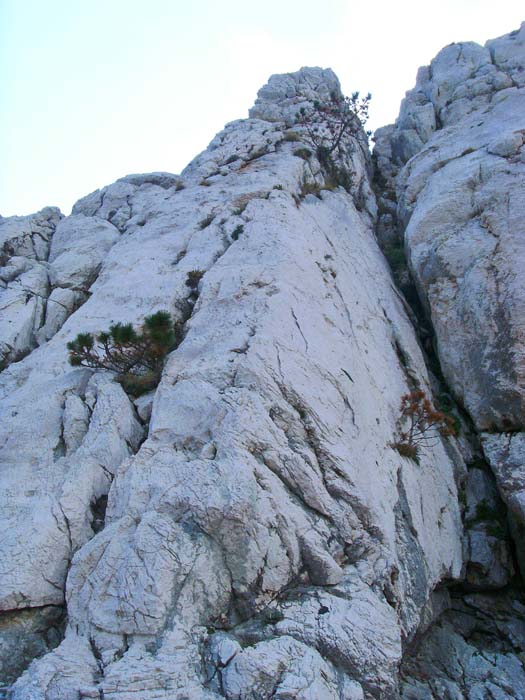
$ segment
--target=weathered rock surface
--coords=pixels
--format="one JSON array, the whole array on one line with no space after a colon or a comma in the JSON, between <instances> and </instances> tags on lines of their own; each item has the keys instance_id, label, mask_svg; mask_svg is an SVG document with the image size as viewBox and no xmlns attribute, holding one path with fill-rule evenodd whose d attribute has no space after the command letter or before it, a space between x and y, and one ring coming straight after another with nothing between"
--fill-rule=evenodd
<instances>
[{"instance_id":1,"label":"weathered rock surface","mask_svg":"<svg viewBox=\"0 0 525 700\"><path fill-rule=\"evenodd\" d=\"M522 651L525 646L525 607L523 599L518 601L513 597L492 596L477 594L457 599L453 598L451 607L425 635L420 642L417 654L406 653L402 671L401 698L405 700L429 700L435 698L448 698L469 699L496 698L500 700L522 700L525 696L525 674Z\"/></svg>"},{"instance_id":2,"label":"weathered rock surface","mask_svg":"<svg viewBox=\"0 0 525 700\"><path fill-rule=\"evenodd\" d=\"M1 685L14 682L34 658L40 656L56 647L62 641L65 613L64 608L60 606L45 606L40 608L36 607L24 610L0 613L0 673Z\"/></svg>"},{"instance_id":3,"label":"weathered rock surface","mask_svg":"<svg viewBox=\"0 0 525 700\"><path fill-rule=\"evenodd\" d=\"M466 499L464 516L466 528L467 566L465 584L471 588L485 590L502 588L510 583L515 572L509 538L506 510L500 498L492 475L477 467L472 467L468 473L466 483Z\"/></svg>"},{"instance_id":4,"label":"weathered rock surface","mask_svg":"<svg viewBox=\"0 0 525 700\"><path fill-rule=\"evenodd\" d=\"M397 217L403 229L408 257L417 284L431 316L443 373L459 401L467 408L478 429L501 432L523 428L525 409L525 150L523 146L525 130L525 23L519 31L483 46L475 44L454 44L443 49L427 68L420 69L416 86L405 98L397 124L377 133L377 160L385 180L395 174L398 203Z\"/></svg>"},{"instance_id":5,"label":"weathered rock surface","mask_svg":"<svg viewBox=\"0 0 525 700\"><path fill-rule=\"evenodd\" d=\"M523 552L525 526L525 420L525 23L519 30L481 46L473 43L452 44L441 51L428 67L419 70L415 88L406 94L397 122L376 132L376 179L381 188L378 236L390 259L399 264L399 236L403 241L406 258L431 326L444 380L475 426L474 453L465 484L465 579L462 589L488 591L516 585L516 562L525 571ZM401 697L412 700L440 697L461 698L524 698L523 639L510 636L500 627L500 612L511 625L523 626L523 607L510 596L502 602L502 593L484 600L476 595L456 599L452 612L444 614L422 639L418 634L419 652L405 655L407 677ZM406 270L395 275L407 284ZM485 458L480 460L478 438ZM485 600L481 614L478 601Z\"/></svg>"},{"instance_id":6,"label":"weathered rock surface","mask_svg":"<svg viewBox=\"0 0 525 700\"><path fill-rule=\"evenodd\" d=\"M509 527L515 538L520 526L519 432L504 446L506 423L517 428L522 395L517 377L520 353L519 239L513 235L521 205L510 198L504 209L497 184L502 178L508 193L518 192L522 164L517 158L521 99L519 55L522 33L490 43L490 50L472 45L445 49L408 97L399 122L379 135L377 156L382 176L380 240L389 240L398 220L403 222L413 271L433 321L447 381L481 432L486 455L496 476L473 460L480 450L473 432L457 441L437 437L414 462L395 451L401 396L419 386L430 395L437 382L428 373L408 305L397 289L375 237L377 206L371 183L371 165L364 133L346 137L337 165L353 176L347 189L335 186L314 152L295 116L299 109L340 89L330 70L309 69L269 79L246 120L229 123L180 176L163 173L128 176L80 200L68 218L51 209L21 220L4 220L6 294L10 268L33 271L35 219L48 233L33 286L45 300L6 347L0 383L1 504L0 610L14 619L46 606L67 606L67 627L61 644L32 663L12 687L14 700L72 700L101 697L112 700L263 700L355 700L448 697L460 699L525 697L523 668L517 652L524 649L522 604L512 592L517 575L502 498L514 515ZM111 373L68 366L66 344L80 332L99 332L118 320L139 326L145 316L164 308L185 326L183 340L168 358L157 390L133 401ZM498 309L512 349L504 355L494 324L484 319L484 356L467 344L478 330L463 283L477 264L475 299L487 302L506 284ZM499 248L490 248L470 206L489 200ZM436 253L431 233L440 213L451 220L443 228L443 250L455 251L450 262ZM36 624L25 636L36 657L44 651ZM439 296L453 267L457 296ZM466 204L466 187L480 167L485 174ZM448 166L458 198L438 178ZM12 245L19 229L28 244ZM473 152L458 153L462 137ZM446 586L458 585L451 602Z\"/></svg>"},{"instance_id":7,"label":"weathered rock surface","mask_svg":"<svg viewBox=\"0 0 525 700\"><path fill-rule=\"evenodd\" d=\"M108 699L208 697L387 698L395 694L403 641L414 635L430 592L443 580L461 577L462 532L455 478L463 469L458 450L441 442L423 453L418 466L389 447L396 436L400 397L416 383L429 387L424 361L410 322L373 235L375 204L364 137L347 140L344 166L353 172L352 192L324 190L325 176L314 154L308 161L293 154L299 144L284 135L299 104L339 87L331 71L307 70L270 79L249 119L228 125L179 177L162 174L130 176L81 200L54 231L48 262L52 289L81 295L69 316L52 316L43 326L41 347L3 371L3 471L6 488L2 514L11 521L2 548L1 606L6 610L67 602L68 626L61 646L32 665L15 685L15 699L95 697L100 689ZM109 374L68 367L66 345L78 332L103 330L113 321L139 322L155 309L166 309L185 322L185 340L170 356L153 400L134 404ZM107 494L104 529L93 513ZM203 273L197 289L186 282L194 269ZM309 181L320 196L304 193Z\"/></svg>"},{"instance_id":8,"label":"weathered rock surface","mask_svg":"<svg viewBox=\"0 0 525 700\"><path fill-rule=\"evenodd\" d=\"M45 324L47 307L54 305L47 303L50 287L46 264L49 256L51 238L62 216L58 209L49 207L36 214L26 217L0 217L0 369L10 362L20 359L36 346L38 333L41 327Z\"/></svg>"}]
</instances>

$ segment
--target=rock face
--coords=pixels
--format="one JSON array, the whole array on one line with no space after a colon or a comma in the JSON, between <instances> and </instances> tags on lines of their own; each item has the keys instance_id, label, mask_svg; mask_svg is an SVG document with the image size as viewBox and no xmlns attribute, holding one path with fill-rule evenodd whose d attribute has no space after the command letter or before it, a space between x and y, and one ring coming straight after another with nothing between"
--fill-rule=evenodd
<instances>
[{"instance_id":1,"label":"rock face","mask_svg":"<svg viewBox=\"0 0 525 700\"><path fill-rule=\"evenodd\" d=\"M472 628L447 611L466 604L461 596L451 604L445 584L466 585L482 611L485 590L498 592L512 582L515 570L503 505L486 464L468 472L466 464L478 448L476 440L435 437L414 461L397 452L401 396L418 388L430 397L438 382L428 373L410 308L397 288L375 237L377 206L372 187L372 165L363 131L348 133L330 162L315 149L296 113L340 91L336 76L330 70L302 69L296 73L271 77L246 119L229 124L179 176L162 173L129 176L79 201L68 218L49 208L32 217L1 220L6 309L23 274L30 307L23 322L14 314L0 379L2 498L0 605L0 654L11 655L12 676L22 673L10 692L16 700L112 699L349 700L432 697L417 680L418 671L439 675L431 650L435 637L464 640ZM119 321L139 326L145 316L165 308L184 326L184 339L169 356L156 391L134 400L109 372L69 367L66 344L80 332L98 332ZM510 593L500 613L515 636L488 667L472 673L471 685L493 673L496 687L512 687L517 699L525 686L524 673L512 652L523 642L516 629L523 611ZM387 128L378 147L386 186L380 197L384 237L395 224L397 186L401 220L410 207L404 189L409 178L393 154L396 128ZM8 645L16 623L37 657L59 640L38 646L39 625L22 625L23 616L67 606L67 626L60 644L30 665ZM504 75L518 73L510 38L496 42ZM424 256L423 234L414 229L411 251L413 271ZM490 508L501 511L503 536L491 541ZM499 398L492 409L479 400L480 412L496 417ZM508 460L495 443L490 463ZM345 173L346 189L333 181L334 172ZM46 246L36 254L42 228ZM485 623L490 639L501 632ZM479 430L487 426L472 413Z\"/></svg>"},{"instance_id":2,"label":"rock face","mask_svg":"<svg viewBox=\"0 0 525 700\"><path fill-rule=\"evenodd\" d=\"M465 485L466 575L463 586L471 590L498 590L512 582L516 563L525 571L523 549L525 542L525 143L525 23L519 30L481 46L472 43L454 44L443 49L428 67L419 70L415 88L407 93L396 124L382 129L376 135L376 178L381 187L379 237L388 255L399 252L400 236L422 304L435 338L435 345L446 384L475 426L474 453ZM508 632L510 627L523 631L523 601L472 596L466 598L421 640L421 655L405 666L410 679L403 687L403 696L412 700L430 697L525 697L522 666L514 652L523 649L523 638ZM509 529L513 539L518 561L512 562Z\"/></svg>"},{"instance_id":3,"label":"rock face","mask_svg":"<svg viewBox=\"0 0 525 700\"><path fill-rule=\"evenodd\" d=\"M449 609L441 617L423 636L416 653L407 651L402 669L401 698L405 700L426 700L430 698L499 698L503 700L511 700L525 698L525 675L523 669L523 653L516 653L519 649L523 650L525 643L525 607L522 601L503 595L472 594L461 598L453 598Z\"/></svg>"},{"instance_id":4,"label":"rock face","mask_svg":"<svg viewBox=\"0 0 525 700\"><path fill-rule=\"evenodd\" d=\"M439 53L429 67L419 70L416 87L406 95L397 124L379 131L377 138L377 165L382 178L389 184L390 203L386 202L383 232L397 222L402 229L411 269L435 331L437 350L444 375L457 400L464 406L482 436L484 451L497 479L499 489L520 530L525 522L524 440L525 389L525 22L520 30L481 46L471 43L448 46Z\"/></svg>"},{"instance_id":5,"label":"rock face","mask_svg":"<svg viewBox=\"0 0 525 700\"><path fill-rule=\"evenodd\" d=\"M524 429L525 401L525 149L524 145L525 128L525 23L519 31L481 46L474 44L454 44L443 49L427 68L419 70L416 87L405 97L397 123L378 132L377 158L386 178L395 174L398 204L397 217L404 231L406 249L415 279L432 319L442 371L458 399L465 407L480 431L501 432Z\"/></svg>"},{"instance_id":6,"label":"rock face","mask_svg":"<svg viewBox=\"0 0 525 700\"><path fill-rule=\"evenodd\" d=\"M50 286L46 263L49 258L51 239L62 216L58 209L49 207L34 215L26 217L0 218L0 288L2 293L0 300L0 368L4 368L9 362L19 360L38 344L39 333L44 326ZM65 298L53 300L62 308L62 315L67 311L68 305ZM61 315L51 302L48 316Z\"/></svg>"}]
</instances>

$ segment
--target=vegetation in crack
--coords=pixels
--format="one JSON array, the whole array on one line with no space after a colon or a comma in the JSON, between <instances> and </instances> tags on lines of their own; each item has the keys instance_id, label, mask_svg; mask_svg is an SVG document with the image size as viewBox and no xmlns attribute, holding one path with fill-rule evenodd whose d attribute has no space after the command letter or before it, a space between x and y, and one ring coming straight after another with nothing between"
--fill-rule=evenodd
<instances>
[{"instance_id":1,"label":"vegetation in crack","mask_svg":"<svg viewBox=\"0 0 525 700\"><path fill-rule=\"evenodd\" d=\"M91 503L90 508L92 519L90 524L95 535L104 528L108 497L107 495L102 495Z\"/></svg>"},{"instance_id":2,"label":"vegetation in crack","mask_svg":"<svg viewBox=\"0 0 525 700\"><path fill-rule=\"evenodd\" d=\"M231 237L233 241L234 241L238 240L239 236L244 232L244 226L241 224L235 228L231 234Z\"/></svg>"},{"instance_id":3,"label":"vegetation in crack","mask_svg":"<svg viewBox=\"0 0 525 700\"><path fill-rule=\"evenodd\" d=\"M367 121L371 94L361 98L359 92L354 92L350 97L339 95L334 92L327 101L314 101L310 108L302 107L296 114L297 122L304 127L306 133L300 137L318 154L320 148L328 155L338 152L342 147L343 138L349 136L358 137Z\"/></svg>"},{"instance_id":4,"label":"vegetation in crack","mask_svg":"<svg viewBox=\"0 0 525 700\"><path fill-rule=\"evenodd\" d=\"M440 437L448 437L457 435L456 425L454 419L445 413L436 409L427 395L421 389L404 395L401 400L400 415L398 422L398 435L396 441L390 445L403 456L408 457L418 462L420 451L426 447L430 447L438 443Z\"/></svg>"},{"instance_id":5,"label":"vegetation in crack","mask_svg":"<svg viewBox=\"0 0 525 700\"><path fill-rule=\"evenodd\" d=\"M396 214L396 197L392 184L384 178L381 172L376 168L373 184L379 204L378 243L391 269L395 285L406 301L411 312L411 318L422 349L424 359L431 376L434 399L438 411L445 416L446 431L451 435L461 435L469 443L476 460L482 464L481 468L492 476L492 471L483 458L483 454L478 435L470 417L462 405L455 400L443 374L437 352L435 332L421 300L409 267L398 220ZM506 510L502 503L505 512L498 518L489 518L484 520L486 534L506 542L513 554L514 545L506 523ZM396 351L407 378L412 395L421 389L410 373L409 359L396 340ZM464 525L467 529L473 524L466 519L466 486L467 476L459 478L458 493ZM401 442L401 451L412 452L404 456L414 459L414 445L410 444L410 438L393 441L392 446L398 449L396 442ZM402 403L400 421L406 423L408 416L403 416L404 408ZM469 471L478 464L467 464ZM402 438L403 430L400 428L397 435ZM518 570L514 553L513 566Z\"/></svg>"},{"instance_id":6,"label":"vegetation in crack","mask_svg":"<svg viewBox=\"0 0 525 700\"><path fill-rule=\"evenodd\" d=\"M195 290L198 288L198 285L204 274L204 271L200 270L192 270L187 273L187 278L185 283L190 289Z\"/></svg>"},{"instance_id":7,"label":"vegetation in crack","mask_svg":"<svg viewBox=\"0 0 525 700\"><path fill-rule=\"evenodd\" d=\"M202 220L199 223L199 228L202 230L206 228L212 223L215 218L215 214L212 212Z\"/></svg>"},{"instance_id":8,"label":"vegetation in crack","mask_svg":"<svg viewBox=\"0 0 525 700\"><path fill-rule=\"evenodd\" d=\"M297 125L301 129L301 133L294 131L285 132L283 142L301 142L306 145L297 148L292 152L295 156L304 160L312 178L305 173L301 183L299 193L293 196L297 207L308 194L312 194L320 198L322 190L332 191L341 186L351 194L353 183L353 167L349 165L357 144L362 144L370 132L364 132L363 128L368 117L370 94L362 99L356 91L350 98L334 93L325 101L314 101L310 107L302 107L296 114Z\"/></svg>"},{"instance_id":9,"label":"vegetation in crack","mask_svg":"<svg viewBox=\"0 0 525 700\"><path fill-rule=\"evenodd\" d=\"M190 307L193 308L198 298L199 294L199 285L200 281L206 272L202 270L192 270L187 273L185 284L190 290L189 296L187 300Z\"/></svg>"}]
</instances>

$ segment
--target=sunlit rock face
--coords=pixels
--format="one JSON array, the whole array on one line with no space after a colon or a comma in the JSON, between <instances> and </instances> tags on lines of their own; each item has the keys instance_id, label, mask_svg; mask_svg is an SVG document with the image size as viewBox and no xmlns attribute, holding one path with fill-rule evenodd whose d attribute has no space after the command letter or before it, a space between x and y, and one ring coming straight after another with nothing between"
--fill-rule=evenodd
<instances>
[{"instance_id":1,"label":"sunlit rock face","mask_svg":"<svg viewBox=\"0 0 525 700\"><path fill-rule=\"evenodd\" d=\"M128 176L78 201L69 218L50 208L24 220L0 220L10 241L20 228L31 239L35 226L45 227L46 249L34 265L32 249L7 250L1 264L21 268L0 292L8 294L18 276L36 267L44 282L23 282L42 306L31 312L31 332L18 329L20 352L10 341L0 377L2 468L0 609L9 623L0 628L0 649L22 673L10 692L16 700L64 700L102 697L113 700L265 700L388 700L419 691L406 655L427 634L461 635L443 616L454 609L446 585L467 585L474 596L508 587L516 569L507 534L493 542L487 519L478 518L480 502L506 511L487 468L472 476L464 463L476 453L476 439L435 437L414 462L395 450L402 395L419 388L431 397L439 383L428 373L410 308L397 288L376 239L377 205L367 140L362 130L345 136L335 165L349 175L344 189L330 178L296 113L341 91L332 70L304 68L296 73L274 76L260 92L249 118L228 124L179 176L163 173ZM70 367L66 344L81 332L98 332L118 321L140 325L145 316L166 309L184 327L183 340L168 356L158 388L137 400L127 394L112 372ZM64 637L37 648L35 662L7 650L14 624L44 605L68 613ZM399 163L387 159L393 148L385 141L381 152L390 191ZM38 642L34 624L24 626L27 645ZM517 70L513 55L500 48L508 72ZM504 679L503 661L491 665ZM518 691L521 677L516 669L512 682ZM416 663L429 666L422 651Z\"/></svg>"}]
</instances>

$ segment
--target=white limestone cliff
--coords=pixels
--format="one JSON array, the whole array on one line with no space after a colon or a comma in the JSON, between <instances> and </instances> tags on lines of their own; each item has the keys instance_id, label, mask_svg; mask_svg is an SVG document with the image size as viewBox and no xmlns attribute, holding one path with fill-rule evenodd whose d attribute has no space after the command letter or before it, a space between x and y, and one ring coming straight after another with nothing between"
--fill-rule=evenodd
<instances>
[{"instance_id":1,"label":"white limestone cliff","mask_svg":"<svg viewBox=\"0 0 525 700\"><path fill-rule=\"evenodd\" d=\"M377 204L372 188L372 166L364 133L347 138L339 166L352 175L349 192L330 181L315 153L305 154L304 132L295 115L300 107L339 91L338 80L330 70L306 69L269 79L247 118L227 125L180 176L161 173L128 176L78 201L69 218L50 208L26 218L0 219L2 304L6 328L0 389L3 538L0 544L0 673L9 684L28 666L9 692L15 700L70 700L97 696L113 700L251 699L346 700L432 697L418 679L421 668L442 683L428 642L415 654L423 635L469 645L446 616L466 615L464 596L449 598L448 584L469 585L479 612L479 591L507 588L515 569L507 535L494 542L477 510L480 502L506 511L486 470L466 468L479 447L475 431L465 422L461 438L438 439L420 454L419 464L395 451L401 396L418 387L430 395L441 387L429 371L410 307L397 289L375 235ZM98 332L119 321L140 325L146 315L164 308L185 326L183 340L168 358L157 390L135 401L109 372L70 367L66 344L80 332ZM397 126L386 130L377 145L386 190L380 193L382 238L389 238L395 217L408 221L407 173L419 151L405 165L392 156ZM499 693L510 687L518 698L525 678L503 646L485 668L474 664L472 686L489 671ZM414 227L413 241L406 231L411 266L422 293L426 291L416 263L423 254L424 230ZM518 71L508 36L495 46L506 76ZM442 360L444 375L479 430L486 430L453 380ZM517 648L520 643L520 608L509 617ZM26 646L14 649L13 630ZM464 532L464 516L477 521ZM511 596L501 610L520 604Z\"/></svg>"},{"instance_id":2,"label":"white limestone cliff","mask_svg":"<svg viewBox=\"0 0 525 700\"><path fill-rule=\"evenodd\" d=\"M473 43L453 44L443 49L428 67L420 69L415 88L406 94L397 123L376 133L377 178L382 187L379 235L387 254L395 253L401 236L411 272L435 339L435 347L446 384L473 423L478 442L476 460L471 460L466 489L467 542L471 569L466 581L479 586L477 575L483 569L484 585L497 590L509 582L508 554L501 550L506 530L505 503L518 561L524 571L525 475L525 137L525 23L519 30L481 46ZM435 648L423 662L428 677L441 677L442 692L459 693L466 685L473 697L479 686L492 697L525 697L523 680L506 690L488 690L488 677L500 673L477 657L476 647L465 642L473 634L465 620L459 617L461 634L448 630L437 643L435 634L428 643ZM464 654L464 673L436 671L435 647L457 635L457 656ZM470 612L477 609L480 635L490 635L486 625L499 623L487 619L486 602L470 599ZM407 699L427 697L420 681L405 691ZM449 652L442 648L438 655L444 668L452 665ZM491 483L491 470L495 477L499 495ZM518 623L523 626L523 601ZM518 650L523 643L512 640ZM493 616L498 621L498 605ZM507 605L505 615L512 617Z\"/></svg>"}]
</instances>

